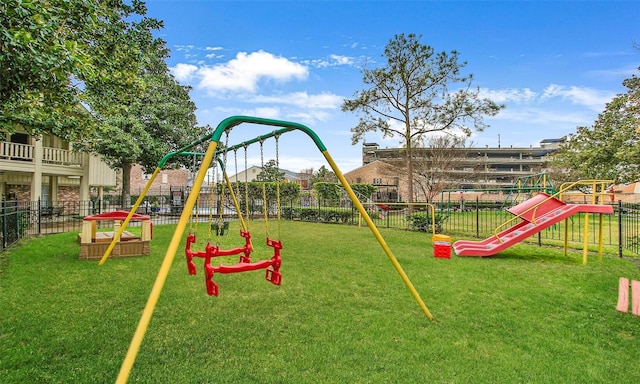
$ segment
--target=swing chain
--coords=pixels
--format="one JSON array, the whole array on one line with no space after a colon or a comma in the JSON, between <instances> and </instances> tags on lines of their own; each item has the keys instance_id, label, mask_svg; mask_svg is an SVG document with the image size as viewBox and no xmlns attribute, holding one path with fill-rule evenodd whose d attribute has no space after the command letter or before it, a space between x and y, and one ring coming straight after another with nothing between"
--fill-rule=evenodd
<instances>
[{"instance_id":1,"label":"swing chain","mask_svg":"<svg viewBox=\"0 0 640 384\"><path fill-rule=\"evenodd\" d=\"M267 203L266 186L266 181L262 180L262 184L263 212L265 224L265 233L267 238L269 238L268 211ZM260 139L260 147L261 167L263 173L264 171L264 139Z\"/></svg>"},{"instance_id":2,"label":"swing chain","mask_svg":"<svg viewBox=\"0 0 640 384\"><path fill-rule=\"evenodd\" d=\"M220 191L218 209L218 219L216 231L217 237L217 245L220 245L223 227L225 200L225 184L227 180L227 173L226 169L227 165L228 145L229 137L229 133L228 129L225 133L225 150L223 154L222 175L222 179L220 183ZM210 225L211 228L211 222Z\"/></svg>"},{"instance_id":3,"label":"swing chain","mask_svg":"<svg viewBox=\"0 0 640 384\"><path fill-rule=\"evenodd\" d=\"M238 167L237 154L238 148L234 148L234 167L236 176L235 177L236 191L236 195L239 196L240 194L240 190L239 183L237 175L238 175Z\"/></svg>"},{"instance_id":4,"label":"swing chain","mask_svg":"<svg viewBox=\"0 0 640 384\"><path fill-rule=\"evenodd\" d=\"M244 147L244 162L245 168L244 166L245 172L245 217L248 224L249 218L249 193L248 172L248 163L247 146L246 144L242 147Z\"/></svg>"},{"instance_id":5,"label":"swing chain","mask_svg":"<svg viewBox=\"0 0 640 384\"><path fill-rule=\"evenodd\" d=\"M214 189L210 186L213 184L209 183L209 199L208 203L209 207L208 212L208 224L207 243L210 243L212 236L211 224L213 219L213 213L214 193ZM213 186L217 185L219 178L217 171L217 166L214 172L214 181ZM198 206L198 208L196 212L200 211Z\"/></svg>"},{"instance_id":6,"label":"swing chain","mask_svg":"<svg viewBox=\"0 0 640 384\"><path fill-rule=\"evenodd\" d=\"M281 211L280 188L280 177L276 181L276 197L277 203L276 207L277 213L277 231L278 239L280 239L281 229L280 224L281 226ZM276 170L279 176L279 135L274 135L275 139L276 164Z\"/></svg>"}]
</instances>

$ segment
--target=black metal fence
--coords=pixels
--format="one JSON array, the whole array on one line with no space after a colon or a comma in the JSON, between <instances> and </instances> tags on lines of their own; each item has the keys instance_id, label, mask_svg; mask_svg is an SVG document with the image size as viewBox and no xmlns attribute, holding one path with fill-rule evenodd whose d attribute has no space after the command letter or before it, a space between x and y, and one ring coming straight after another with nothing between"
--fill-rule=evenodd
<instances>
[{"instance_id":1,"label":"black metal fence","mask_svg":"<svg viewBox=\"0 0 640 384\"><path fill-rule=\"evenodd\" d=\"M499 202L475 200L466 202L463 206L430 205L425 203L415 203L410 208L407 204L395 203L364 203L367 213L378 227L425 231L431 231L431 223L435 220L437 232L463 237L485 238L491 236L500 225L513 217ZM100 205L96 200L86 201L60 201L47 205L39 201L31 202L2 201L0 213L0 251L26 236L75 231L81 232L84 216L119 210L129 210L120 204L103 201ZM586 234L588 244L597 244L601 235L605 246L616 248L621 256L624 250L640 255L640 204L613 202L615 215L577 214L562 223L551 226L529 240L544 245L556 245L567 236L568 242L583 243ZM366 225L351 201L331 202L306 198L302 200L281 202L281 219L352 225ZM151 204L143 204L136 213L150 215L154 224L175 224L182 212L182 206L169 199ZM229 202L222 204L212 199L204 199L192 213L192 219L204 222L219 219L221 213L225 220L232 220L237 214ZM253 202L250 209L250 216L254 219L262 218L263 207L260 202ZM268 210L269 215L276 216L277 207L273 204ZM112 227L113 223L97 222L99 226ZM603 232L599 231L601 220Z\"/></svg>"}]
</instances>

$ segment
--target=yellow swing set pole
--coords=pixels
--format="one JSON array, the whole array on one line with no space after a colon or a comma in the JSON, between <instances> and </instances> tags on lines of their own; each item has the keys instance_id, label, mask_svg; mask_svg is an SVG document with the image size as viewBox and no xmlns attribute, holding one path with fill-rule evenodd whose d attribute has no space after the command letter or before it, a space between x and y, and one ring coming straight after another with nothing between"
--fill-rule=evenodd
<instances>
[{"instance_id":1,"label":"yellow swing set pole","mask_svg":"<svg viewBox=\"0 0 640 384\"><path fill-rule=\"evenodd\" d=\"M188 197L163 261L135 332L115 383L126 383L129 376L142 342L169 271L174 259L183 235L201 188L210 164L214 156L217 145L217 141L211 141L209 144L199 171L194 182L192 190Z\"/></svg>"},{"instance_id":2,"label":"yellow swing set pole","mask_svg":"<svg viewBox=\"0 0 640 384\"><path fill-rule=\"evenodd\" d=\"M384 239L366 211L346 180L327 150L322 151L322 152L327 161L338 178L352 201L360 213L361 217L364 219L377 240L398 273L401 277L405 284L416 301L429 320L433 321L433 316L428 309L394 255Z\"/></svg>"},{"instance_id":3,"label":"yellow swing set pole","mask_svg":"<svg viewBox=\"0 0 640 384\"><path fill-rule=\"evenodd\" d=\"M120 239L122 235L126 229L128 224L140 205L144 199L148 191L156 177L162 168L157 167L156 168L145 186L143 190L129 212L127 216L121 225L119 231L114 236L109 246L106 250L98 264L99 265L103 265L113 250Z\"/></svg>"}]
</instances>

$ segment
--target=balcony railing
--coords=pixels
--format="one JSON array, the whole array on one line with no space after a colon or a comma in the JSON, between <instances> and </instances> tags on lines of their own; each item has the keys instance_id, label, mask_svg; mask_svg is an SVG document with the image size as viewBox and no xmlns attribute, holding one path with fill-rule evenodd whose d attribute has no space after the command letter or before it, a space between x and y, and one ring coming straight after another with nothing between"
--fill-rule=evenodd
<instances>
[{"instance_id":1,"label":"balcony railing","mask_svg":"<svg viewBox=\"0 0 640 384\"><path fill-rule=\"evenodd\" d=\"M34 157L34 146L30 145L7 142L0 142L0 159L7 159L25 161L25 160L32 161Z\"/></svg>"},{"instance_id":2,"label":"balcony railing","mask_svg":"<svg viewBox=\"0 0 640 384\"><path fill-rule=\"evenodd\" d=\"M82 166L83 162L83 154L69 150L47 147L43 147L43 153L42 162L46 164L70 166L68 165ZM24 161L34 161L35 157L35 146L31 145L8 142L0 142L0 159Z\"/></svg>"},{"instance_id":3,"label":"balcony railing","mask_svg":"<svg viewBox=\"0 0 640 384\"><path fill-rule=\"evenodd\" d=\"M64 150L62 149L45 147L43 155L43 162L48 164L71 165L82 165L82 154L68 150Z\"/></svg>"}]
</instances>

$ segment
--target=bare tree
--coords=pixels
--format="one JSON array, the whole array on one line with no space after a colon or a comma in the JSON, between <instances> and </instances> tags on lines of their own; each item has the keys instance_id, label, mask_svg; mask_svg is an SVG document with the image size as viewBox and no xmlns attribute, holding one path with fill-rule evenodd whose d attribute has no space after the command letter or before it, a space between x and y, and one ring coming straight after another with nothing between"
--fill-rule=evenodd
<instances>
[{"instance_id":1,"label":"bare tree","mask_svg":"<svg viewBox=\"0 0 640 384\"><path fill-rule=\"evenodd\" d=\"M470 172L461 170L463 164L466 164L463 152L459 150L467 147L467 137L449 134L433 135L427 141L427 146L418 145L414 146L413 174L414 189L419 189L427 201L431 201L445 189L458 187L462 182L469 180L469 174L477 175L479 164ZM393 166L393 172L397 175L407 176L407 166L401 158L390 162Z\"/></svg>"}]
</instances>

